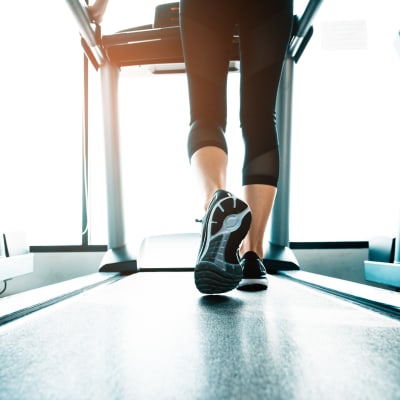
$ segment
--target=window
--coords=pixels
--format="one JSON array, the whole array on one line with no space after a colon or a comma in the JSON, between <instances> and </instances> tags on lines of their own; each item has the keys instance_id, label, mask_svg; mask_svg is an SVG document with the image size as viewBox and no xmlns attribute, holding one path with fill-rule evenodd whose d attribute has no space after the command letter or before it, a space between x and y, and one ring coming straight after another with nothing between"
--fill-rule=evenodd
<instances>
[{"instance_id":1,"label":"window","mask_svg":"<svg viewBox=\"0 0 400 400\"><path fill-rule=\"evenodd\" d=\"M398 115L400 84L400 59L395 48L394 43L400 29L398 18L400 7L398 0L387 0L383 2L359 0L325 0L322 5L314 22L314 36L299 62L295 67L294 88L291 211L291 225L290 240L295 241L331 241L366 240L375 235L395 236L398 230L400 203L398 135L400 130L400 119Z\"/></svg>"},{"instance_id":2,"label":"window","mask_svg":"<svg viewBox=\"0 0 400 400\"><path fill-rule=\"evenodd\" d=\"M81 244L81 173L82 55L75 23L69 15L65 4L55 1L35 2L24 0L17 2L9 2L2 7L0 30L2 53L2 65L0 77L0 97L2 108L0 123L0 167L1 175L0 230L19 230L27 232L30 245Z\"/></svg>"},{"instance_id":3,"label":"window","mask_svg":"<svg viewBox=\"0 0 400 400\"><path fill-rule=\"evenodd\" d=\"M187 153L187 137L189 125L189 111L186 74L152 74L147 66L122 68L119 84L119 100L123 180L125 225L127 240L132 248L138 248L145 237L151 235L189 232L200 232L200 225L194 221L203 217L202 205L198 189L192 178ZM91 79L90 144L90 195L91 244L107 243L107 236L104 170L104 151L101 122L101 110L98 75L92 74ZM242 142L238 116L239 73L232 73L229 77L229 107L227 140L230 148L230 154L233 160L242 157ZM110 32L153 22L155 7L159 2L141 7L144 17L136 20L136 24L126 20L126 3L119 9L110 2L111 7L103 28ZM241 191L241 163L232 162L229 166L229 187L236 192Z\"/></svg>"},{"instance_id":4,"label":"window","mask_svg":"<svg viewBox=\"0 0 400 400\"><path fill-rule=\"evenodd\" d=\"M398 18L400 5L397 0L374 1L370 0L324 0L314 22L314 36L295 69L294 80L292 173L290 241L323 241L364 240L377 234L392 235L397 234L400 188L398 184L399 159L397 138L399 130L398 106L400 89L399 58L394 43L400 29ZM0 78L2 111L0 142L0 163L2 190L0 201L0 226L2 230L22 230L27 232L31 245L78 245L82 243L82 124L83 56L76 24L63 1L32 2L24 0L17 3L9 2L3 9L0 26L3 60ZM186 152L186 139L189 117L185 74L153 76L142 68L123 69L120 80L120 116L124 197L127 239L137 247L146 235L181 232L199 232L200 228L193 220L203 217L196 184L192 179ZM90 66L89 215L91 244L107 244L104 157L99 76ZM105 33L152 23L158 0L134 1L111 0L102 27ZM229 78L228 141L231 161L228 174L229 188L238 194L241 189L242 142L238 118L239 73L230 73ZM295 12L300 16L308 1L295 1Z\"/></svg>"}]
</instances>

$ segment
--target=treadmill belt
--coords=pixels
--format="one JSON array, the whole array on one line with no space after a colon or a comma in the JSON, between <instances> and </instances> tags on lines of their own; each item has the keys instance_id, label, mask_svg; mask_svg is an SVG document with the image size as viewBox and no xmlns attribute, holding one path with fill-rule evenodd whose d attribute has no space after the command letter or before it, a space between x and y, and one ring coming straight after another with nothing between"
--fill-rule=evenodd
<instances>
[{"instance_id":1,"label":"treadmill belt","mask_svg":"<svg viewBox=\"0 0 400 400\"><path fill-rule=\"evenodd\" d=\"M280 276L269 276L270 288L265 292L248 293L235 290L224 295L204 296L194 287L193 272L141 272L85 292L0 327L0 399L56 400L167 399L258 399L400 399L400 321Z\"/></svg>"}]
</instances>

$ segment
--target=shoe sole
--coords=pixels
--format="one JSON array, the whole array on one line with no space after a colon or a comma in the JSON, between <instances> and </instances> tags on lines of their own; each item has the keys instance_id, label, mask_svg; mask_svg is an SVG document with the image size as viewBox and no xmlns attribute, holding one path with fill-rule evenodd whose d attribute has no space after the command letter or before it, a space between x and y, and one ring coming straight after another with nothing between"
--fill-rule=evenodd
<instances>
[{"instance_id":1,"label":"shoe sole","mask_svg":"<svg viewBox=\"0 0 400 400\"><path fill-rule=\"evenodd\" d=\"M249 279L244 277L237 287L237 290L246 291L260 291L265 290L268 288L268 284L265 278L255 278Z\"/></svg>"},{"instance_id":2,"label":"shoe sole","mask_svg":"<svg viewBox=\"0 0 400 400\"><path fill-rule=\"evenodd\" d=\"M239 199L232 197L228 197L220 200L214 205L206 224L206 240L194 274L196 286L200 292L207 294L215 294L229 291L237 287L243 276L242 267L238 262L236 253L241 242L247 233L251 222L251 213L247 204Z\"/></svg>"}]
</instances>

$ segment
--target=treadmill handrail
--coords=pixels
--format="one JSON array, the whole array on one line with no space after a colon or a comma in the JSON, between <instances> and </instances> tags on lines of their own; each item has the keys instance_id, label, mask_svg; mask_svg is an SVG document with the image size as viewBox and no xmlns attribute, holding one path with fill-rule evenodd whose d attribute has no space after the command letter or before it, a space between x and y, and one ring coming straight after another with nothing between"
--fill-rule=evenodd
<instances>
[{"instance_id":1,"label":"treadmill handrail","mask_svg":"<svg viewBox=\"0 0 400 400\"><path fill-rule=\"evenodd\" d=\"M96 31L93 28L91 23L89 14L88 7L82 0L66 0L67 4L69 5L70 9L76 20L78 25L79 32L82 38L87 46L90 50L98 65L102 64L105 58L105 55L101 45L97 39Z\"/></svg>"},{"instance_id":2,"label":"treadmill handrail","mask_svg":"<svg viewBox=\"0 0 400 400\"><path fill-rule=\"evenodd\" d=\"M175 27L155 28L127 31L123 31L119 32L109 35L104 35L102 38L102 42L105 48L112 46L123 45L139 42L157 40L161 40L171 38L180 38L180 30L179 25Z\"/></svg>"},{"instance_id":3,"label":"treadmill handrail","mask_svg":"<svg viewBox=\"0 0 400 400\"><path fill-rule=\"evenodd\" d=\"M308 41L312 34L312 23L315 16L323 0L310 0L307 5L302 15L298 20L297 26L295 31L291 42L289 46L289 55L297 58L296 62L299 57L296 57L297 50L301 47L301 44L304 40ZM305 49L303 48L301 52Z\"/></svg>"},{"instance_id":4,"label":"treadmill handrail","mask_svg":"<svg viewBox=\"0 0 400 400\"><path fill-rule=\"evenodd\" d=\"M173 27L146 29L137 31L123 32L105 36L102 39L93 28L91 22L87 4L82 0L66 0L78 24L79 32L85 43L85 50L90 52L98 65L101 65L107 57L102 45L109 46L122 45L142 41L151 40L161 40L172 36L179 37L179 27ZM323 0L310 0L307 5L302 15L298 20L296 31L289 46L289 55L294 56L304 39L312 28L312 21L317 11Z\"/></svg>"},{"instance_id":5,"label":"treadmill handrail","mask_svg":"<svg viewBox=\"0 0 400 400\"><path fill-rule=\"evenodd\" d=\"M310 0L306 7L306 8L301 17L299 20L298 28L297 31L296 36L303 37L305 36L308 30L312 24L313 18L314 20L315 15L323 1L324 0Z\"/></svg>"}]
</instances>

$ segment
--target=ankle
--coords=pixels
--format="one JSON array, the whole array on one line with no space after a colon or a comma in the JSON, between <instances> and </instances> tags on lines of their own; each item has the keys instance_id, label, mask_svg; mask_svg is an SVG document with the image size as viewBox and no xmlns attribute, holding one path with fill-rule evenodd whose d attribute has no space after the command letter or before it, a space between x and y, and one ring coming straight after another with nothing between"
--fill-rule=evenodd
<instances>
[{"instance_id":1,"label":"ankle","mask_svg":"<svg viewBox=\"0 0 400 400\"><path fill-rule=\"evenodd\" d=\"M242 246L239 250L239 257L241 258L248 252L252 252L256 254L261 259L263 259L263 249L259 247L246 247Z\"/></svg>"},{"instance_id":2,"label":"ankle","mask_svg":"<svg viewBox=\"0 0 400 400\"><path fill-rule=\"evenodd\" d=\"M222 190L219 188L217 188L212 190L207 193L206 194L205 196L204 209L206 213L209 207L212 201L214 196L218 190Z\"/></svg>"}]
</instances>

